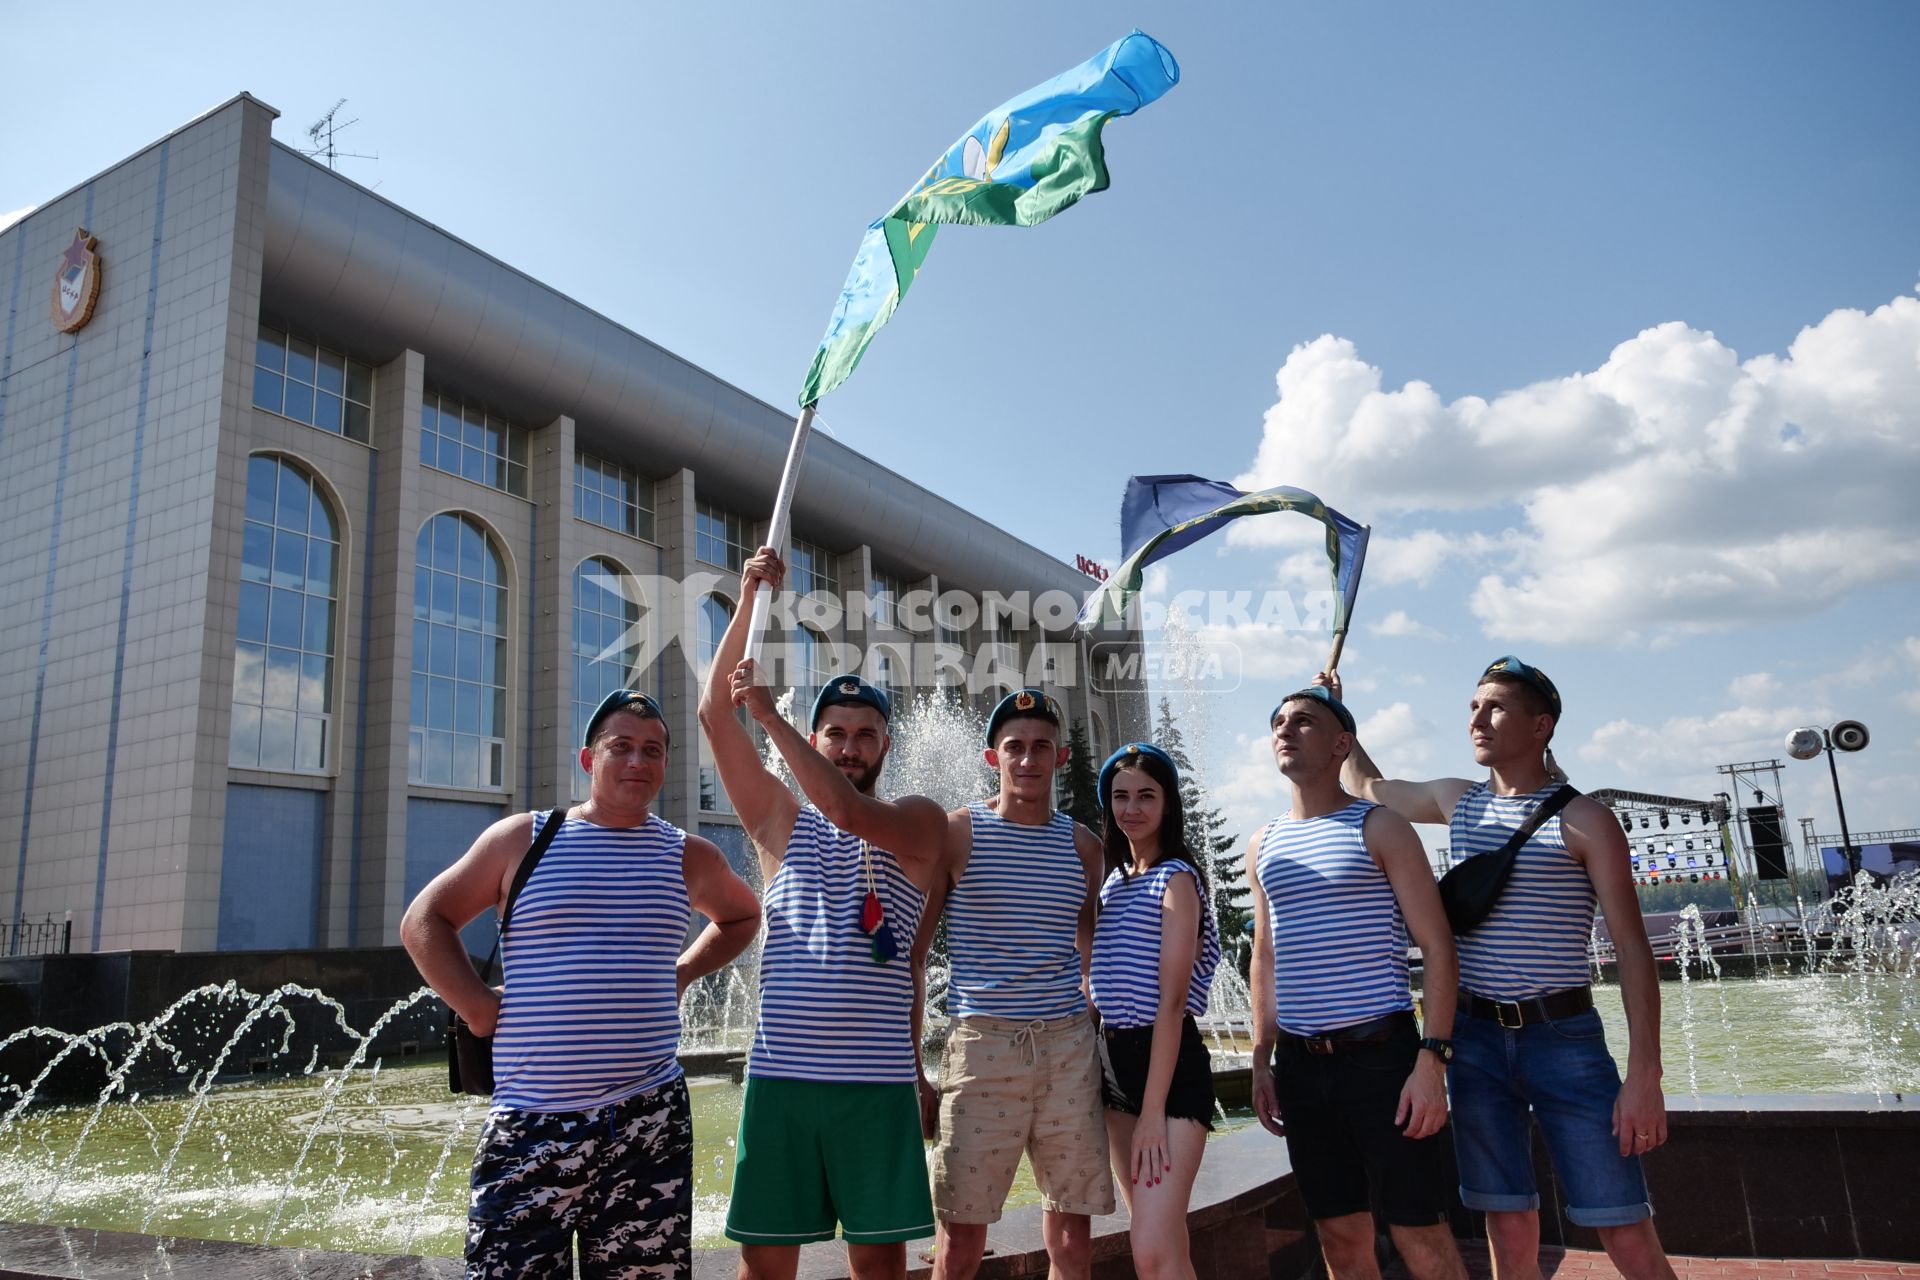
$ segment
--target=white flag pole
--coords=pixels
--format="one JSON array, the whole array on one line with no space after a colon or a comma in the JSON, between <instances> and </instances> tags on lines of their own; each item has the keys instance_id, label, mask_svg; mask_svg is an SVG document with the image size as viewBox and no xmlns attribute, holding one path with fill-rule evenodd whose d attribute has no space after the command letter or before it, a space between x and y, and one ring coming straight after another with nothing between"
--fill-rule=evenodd
<instances>
[{"instance_id":1,"label":"white flag pole","mask_svg":"<svg viewBox=\"0 0 1920 1280\"><path fill-rule=\"evenodd\" d=\"M774 548L786 560L791 505L815 411L814 405L808 404L798 416L770 521L766 544ZM764 632L770 609L770 592L756 589L752 600L746 656L758 662Z\"/></svg>"}]
</instances>

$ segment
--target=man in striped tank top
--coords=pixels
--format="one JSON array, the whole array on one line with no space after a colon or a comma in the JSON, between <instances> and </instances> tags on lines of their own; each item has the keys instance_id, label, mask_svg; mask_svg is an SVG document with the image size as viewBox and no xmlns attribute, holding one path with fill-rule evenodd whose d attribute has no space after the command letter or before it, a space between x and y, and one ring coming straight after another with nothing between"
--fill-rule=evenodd
<instances>
[{"instance_id":1,"label":"man in striped tank top","mask_svg":"<svg viewBox=\"0 0 1920 1280\"><path fill-rule=\"evenodd\" d=\"M503 908L545 813L515 815L492 825L457 862L434 878L408 906L400 937L427 982L478 1034L493 1037L494 1095L475 1158L466 1245L467 1277L561 1279L573 1275L576 1240L580 1275L631 1280L683 1280L691 1274L692 1130L688 1095L677 1058L679 997L692 980L721 968L750 945L759 923L759 904L716 847L649 812L666 776L670 736L657 703L645 694L619 689L602 702L588 722L579 758L590 779L589 799L570 810L515 900L501 946L506 982L499 992L477 976L457 931L486 910ZM691 945L684 945L692 910L710 920Z\"/></svg>"},{"instance_id":2,"label":"man in striped tank top","mask_svg":"<svg viewBox=\"0 0 1920 1280\"><path fill-rule=\"evenodd\" d=\"M758 974L759 1015L749 1060L726 1235L741 1245L741 1280L792 1280L802 1244L843 1235L855 1280L890 1280L906 1275L906 1242L934 1231L919 1106L920 919L940 872L947 822L939 804L918 795L883 802L874 793L888 750L889 697L857 676L835 676L817 692L806 737L780 715L754 661L744 660L753 592L777 590L785 569L772 549L763 548L744 566L740 602L708 673L699 713L721 782L757 850L763 877L765 932ZM805 793L805 805L764 763L734 709L743 705L761 726Z\"/></svg>"},{"instance_id":3,"label":"man in striped tank top","mask_svg":"<svg viewBox=\"0 0 1920 1280\"><path fill-rule=\"evenodd\" d=\"M950 972L948 988L949 1039L941 1063L939 1128L934 1160L934 1196L940 1227L933 1266L936 1280L971 1280L981 1263L989 1225L999 1219L1023 1150L1043 1196L1043 1235L1054 1280L1084 1280L1091 1271L1090 1217L1114 1211L1097 1043L1085 992L1095 901L1104 872L1102 846L1095 834L1053 808L1055 774L1067 762L1059 704L1041 690L1023 689L1004 697L989 716L984 759L998 773L998 794L949 814L945 903Z\"/></svg>"},{"instance_id":4,"label":"man in striped tank top","mask_svg":"<svg viewBox=\"0 0 1920 1280\"><path fill-rule=\"evenodd\" d=\"M1404 818L1341 790L1339 771L1354 742L1354 717L1321 687L1289 694L1270 715L1272 755L1292 790L1292 808L1254 834L1246 849L1246 869L1254 900L1255 944L1249 979L1254 1011L1254 1110L1262 1125L1286 1139L1299 1186L1333 1280L1378 1280L1372 1203L1377 1200L1395 1244L1416 1280L1464 1280L1465 1272L1448 1224L1451 1197L1439 1133L1446 1123L1445 1059L1450 1051L1457 967L1445 915L1419 839ZM1415 1025L1407 959L1408 933L1424 953L1425 1036Z\"/></svg>"},{"instance_id":5,"label":"man in striped tank top","mask_svg":"<svg viewBox=\"0 0 1920 1280\"><path fill-rule=\"evenodd\" d=\"M1605 807L1581 795L1539 826L1522 847L1499 900L1483 922L1459 939L1462 1013L1450 1072L1462 1202L1486 1213L1489 1240L1499 1280L1539 1280L1539 1201L1531 1159L1529 1111L1543 1134L1573 1222L1595 1229L1613 1263L1628 1280L1671 1280L1673 1273L1653 1225L1640 1156L1665 1142L1667 1130L1661 1079L1657 972L1630 873L1628 844L1618 822ZM1484 783L1455 778L1423 782L1390 781L1357 745L1346 763L1348 786L1414 821L1448 825L1454 859L1493 854L1559 786L1548 749L1562 711L1561 695L1547 675L1512 656L1487 667L1470 702L1469 735L1476 763L1489 770ZM1608 1050L1589 984L1588 947L1596 901L1613 937L1630 1035L1625 1082ZM1337 692L1338 677L1319 678Z\"/></svg>"}]
</instances>

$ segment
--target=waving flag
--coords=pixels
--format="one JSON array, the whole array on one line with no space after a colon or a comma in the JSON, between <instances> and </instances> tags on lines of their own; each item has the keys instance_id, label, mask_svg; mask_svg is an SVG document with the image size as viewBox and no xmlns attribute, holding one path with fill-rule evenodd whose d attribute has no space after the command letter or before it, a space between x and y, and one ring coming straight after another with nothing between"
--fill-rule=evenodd
<instances>
[{"instance_id":1,"label":"waving flag","mask_svg":"<svg viewBox=\"0 0 1920 1280\"><path fill-rule=\"evenodd\" d=\"M1314 494L1285 485L1249 494L1226 483L1187 474L1130 477L1122 504L1121 520L1124 561L1081 610L1080 624L1088 629L1107 621L1120 622L1140 589L1145 567L1207 537L1234 519L1267 512L1294 511L1321 522L1327 529L1326 544L1336 598L1334 629L1337 636L1346 632L1359 583L1370 529L1333 510Z\"/></svg>"},{"instance_id":2,"label":"waving flag","mask_svg":"<svg viewBox=\"0 0 1920 1280\"><path fill-rule=\"evenodd\" d=\"M1137 29L1081 65L1001 105L966 132L891 211L869 226L801 392L801 406L811 406L849 377L875 333L888 320L913 281L941 223L1019 226L1037 225L1108 183L1101 136L1105 123L1155 101L1179 81L1179 67L1169 51Z\"/></svg>"}]
</instances>

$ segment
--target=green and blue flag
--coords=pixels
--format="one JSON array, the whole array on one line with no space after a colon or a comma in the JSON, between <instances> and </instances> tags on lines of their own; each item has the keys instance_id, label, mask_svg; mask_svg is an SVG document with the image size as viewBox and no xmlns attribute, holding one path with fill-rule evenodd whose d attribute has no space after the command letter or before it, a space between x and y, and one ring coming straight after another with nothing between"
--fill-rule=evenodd
<instances>
[{"instance_id":1,"label":"green and blue flag","mask_svg":"<svg viewBox=\"0 0 1920 1280\"><path fill-rule=\"evenodd\" d=\"M1287 485L1249 493L1228 484L1192 475L1131 476L1122 501L1121 526L1124 561L1083 607L1079 620L1086 629L1121 621L1141 588L1145 567L1209 536L1234 519L1268 512L1293 511L1326 525L1326 544L1336 601L1333 632L1345 634L1357 592L1371 530L1327 506L1318 496Z\"/></svg>"},{"instance_id":2,"label":"green and blue flag","mask_svg":"<svg viewBox=\"0 0 1920 1280\"><path fill-rule=\"evenodd\" d=\"M892 210L869 226L802 389L800 404L812 405L850 376L875 333L891 317L925 259L939 223L1034 226L1109 184L1101 138L1105 123L1154 102L1179 81L1179 68L1171 52L1137 29L1080 65L1003 104L966 131Z\"/></svg>"}]
</instances>

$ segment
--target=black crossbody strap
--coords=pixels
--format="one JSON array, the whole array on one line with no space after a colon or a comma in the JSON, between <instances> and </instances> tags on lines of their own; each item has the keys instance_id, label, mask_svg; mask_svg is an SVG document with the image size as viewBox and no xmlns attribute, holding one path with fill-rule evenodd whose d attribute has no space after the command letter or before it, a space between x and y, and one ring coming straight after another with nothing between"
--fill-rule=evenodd
<instances>
[{"instance_id":1,"label":"black crossbody strap","mask_svg":"<svg viewBox=\"0 0 1920 1280\"><path fill-rule=\"evenodd\" d=\"M1571 785L1563 784L1536 808L1514 832L1496 856L1502 858L1513 856L1540 827L1581 793Z\"/></svg>"},{"instance_id":2,"label":"black crossbody strap","mask_svg":"<svg viewBox=\"0 0 1920 1280\"><path fill-rule=\"evenodd\" d=\"M567 816L568 809L556 807L549 815L517 869L504 905L501 920L492 951L481 973L483 978L493 970L516 903L539 861L552 843Z\"/></svg>"}]
</instances>

